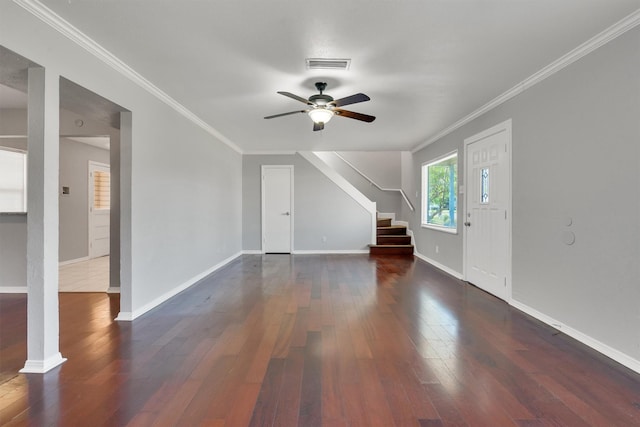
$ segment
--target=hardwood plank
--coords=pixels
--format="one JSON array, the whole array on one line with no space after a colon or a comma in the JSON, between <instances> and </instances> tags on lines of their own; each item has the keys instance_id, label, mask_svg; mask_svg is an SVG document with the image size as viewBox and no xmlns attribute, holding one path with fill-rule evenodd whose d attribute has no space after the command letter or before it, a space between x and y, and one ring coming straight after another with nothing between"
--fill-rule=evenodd
<instances>
[{"instance_id":1,"label":"hardwood plank","mask_svg":"<svg viewBox=\"0 0 640 427\"><path fill-rule=\"evenodd\" d=\"M345 415L351 426L357 426L368 427L370 421L367 415L367 411L368 409L362 395L362 388L356 383L349 382L347 383L341 383L342 394L345 398L343 403L344 407Z\"/></svg>"},{"instance_id":2,"label":"hardwood plank","mask_svg":"<svg viewBox=\"0 0 640 427\"><path fill-rule=\"evenodd\" d=\"M336 338L335 328L331 326L325 326L322 330L322 349L321 362L322 366L321 393L321 400L322 418L323 424L336 424L340 422L344 422L344 413L342 407L342 396L340 391L339 382L338 360L337 355L339 351Z\"/></svg>"},{"instance_id":3,"label":"hardwood plank","mask_svg":"<svg viewBox=\"0 0 640 427\"><path fill-rule=\"evenodd\" d=\"M361 391L367 410L367 415L370 425L387 426L391 426L396 425L384 389L373 361L366 359L359 359L357 362L361 380Z\"/></svg>"},{"instance_id":4,"label":"hardwood plank","mask_svg":"<svg viewBox=\"0 0 640 427\"><path fill-rule=\"evenodd\" d=\"M272 358L285 358L287 357L293 335L294 328L296 321L296 316L285 312L278 333L272 354Z\"/></svg>"},{"instance_id":5,"label":"hardwood plank","mask_svg":"<svg viewBox=\"0 0 640 427\"><path fill-rule=\"evenodd\" d=\"M312 299L310 303L308 319L307 330L310 331L317 331L319 332L322 328L322 301L319 299Z\"/></svg>"},{"instance_id":6,"label":"hardwood plank","mask_svg":"<svg viewBox=\"0 0 640 427\"><path fill-rule=\"evenodd\" d=\"M285 359L271 359L268 368L261 386L255 407L253 408L252 417L249 424L251 426L269 426L273 425L274 420L279 401L283 378Z\"/></svg>"},{"instance_id":7,"label":"hardwood plank","mask_svg":"<svg viewBox=\"0 0 640 427\"><path fill-rule=\"evenodd\" d=\"M300 404L302 379L303 375L304 355L302 348L292 348L288 356L285 360L281 393L273 425L276 426L294 426L298 425L298 421Z\"/></svg>"},{"instance_id":8,"label":"hardwood plank","mask_svg":"<svg viewBox=\"0 0 640 427\"><path fill-rule=\"evenodd\" d=\"M291 337L290 346L293 347L303 347L306 345L309 317L309 308L302 308L297 311L295 322L293 330Z\"/></svg>"},{"instance_id":9,"label":"hardwood plank","mask_svg":"<svg viewBox=\"0 0 640 427\"><path fill-rule=\"evenodd\" d=\"M246 383L241 385L234 403L231 407L229 413L225 419L225 424L231 426L245 426L249 424L252 416L253 409L256 403L260 389L260 384L252 383Z\"/></svg>"},{"instance_id":10,"label":"hardwood plank","mask_svg":"<svg viewBox=\"0 0 640 427\"><path fill-rule=\"evenodd\" d=\"M298 425L302 427L309 426L319 426L322 422L321 408L322 370L321 356L322 352L322 342L321 333L316 331L310 331L308 334L307 343L304 349L303 375L302 378Z\"/></svg>"},{"instance_id":11,"label":"hardwood plank","mask_svg":"<svg viewBox=\"0 0 640 427\"><path fill-rule=\"evenodd\" d=\"M261 334L262 336L259 346L255 351L253 359L247 370L244 381L248 383L261 383L264 377L277 339L281 324L279 320L283 317L281 315L277 317L278 321L273 321L267 325Z\"/></svg>"}]
</instances>

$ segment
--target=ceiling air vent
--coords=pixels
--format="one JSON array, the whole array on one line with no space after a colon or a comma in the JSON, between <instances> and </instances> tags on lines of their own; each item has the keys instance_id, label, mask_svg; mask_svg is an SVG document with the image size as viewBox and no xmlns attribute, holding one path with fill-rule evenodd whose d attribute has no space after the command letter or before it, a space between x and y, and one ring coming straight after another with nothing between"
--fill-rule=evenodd
<instances>
[{"instance_id":1,"label":"ceiling air vent","mask_svg":"<svg viewBox=\"0 0 640 427\"><path fill-rule=\"evenodd\" d=\"M318 58L306 58L306 65L307 69L323 69L344 70L348 70L350 65L351 59L340 59Z\"/></svg>"}]
</instances>

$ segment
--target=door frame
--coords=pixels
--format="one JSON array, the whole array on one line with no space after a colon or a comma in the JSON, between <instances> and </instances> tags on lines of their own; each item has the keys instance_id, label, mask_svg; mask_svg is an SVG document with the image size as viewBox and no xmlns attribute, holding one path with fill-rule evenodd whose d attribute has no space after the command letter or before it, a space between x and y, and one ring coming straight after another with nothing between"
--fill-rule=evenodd
<instances>
[{"instance_id":1,"label":"door frame","mask_svg":"<svg viewBox=\"0 0 640 427\"><path fill-rule=\"evenodd\" d=\"M93 221L92 210L94 191L93 192L94 183L92 177L92 171L94 167L105 168L109 169L109 173L111 173L111 165L91 160L88 160L88 198L87 202L88 226L88 259L94 259L93 252L92 244L93 236ZM111 222L111 209L109 209L109 225ZM109 254L112 252L110 247Z\"/></svg>"},{"instance_id":2,"label":"door frame","mask_svg":"<svg viewBox=\"0 0 640 427\"><path fill-rule=\"evenodd\" d=\"M293 228L294 220L294 165L262 165L261 168L261 251L263 255L265 252L265 246L264 244L266 236L265 229L265 213L266 209L265 186L265 171L269 169L288 169L290 176L290 244L290 253L294 254L294 226Z\"/></svg>"},{"instance_id":3,"label":"door frame","mask_svg":"<svg viewBox=\"0 0 640 427\"><path fill-rule=\"evenodd\" d=\"M464 210L461 225L466 221L469 204L469 178L467 173L468 161L468 149L471 144L485 138L502 132L506 132L506 146L507 154L505 157L508 162L508 179L506 208L507 224L507 247L505 272L506 284L506 292L505 301L509 303L512 299L512 119L508 119L470 137L464 140ZM463 226L463 277L466 282L468 269L467 256L468 245L467 236L467 227Z\"/></svg>"}]
</instances>

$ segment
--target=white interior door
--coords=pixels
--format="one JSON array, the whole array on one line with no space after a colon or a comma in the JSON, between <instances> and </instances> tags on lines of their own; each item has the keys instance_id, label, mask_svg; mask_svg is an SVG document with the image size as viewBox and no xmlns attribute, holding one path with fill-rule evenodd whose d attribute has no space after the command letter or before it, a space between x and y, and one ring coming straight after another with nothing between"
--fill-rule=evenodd
<instances>
[{"instance_id":1,"label":"white interior door","mask_svg":"<svg viewBox=\"0 0 640 427\"><path fill-rule=\"evenodd\" d=\"M293 165L278 166L270 165L262 167L262 252L267 253L291 253L293 238Z\"/></svg>"},{"instance_id":2,"label":"white interior door","mask_svg":"<svg viewBox=\"0 0 640 427\"><path fill-rule=\"evenodd\" d=\"M94 258L109 255L110 249L109 243L110 235L110 166L108 165L95 162L89 162L89 257Z\"/></svg>"},{"instance_id":3,"label":"white interior door","mask_svg":"<svg viewBox=\"0 0 640 427\"><path fill-rule=\"evenodd\" d=\"M465 165L466 213L464 221L465 229L465 276L467 281L506 301L510 298L510 199L511 195L510 172L511 121L508 121L465 140Z\"/></svg>"}]
</instances>

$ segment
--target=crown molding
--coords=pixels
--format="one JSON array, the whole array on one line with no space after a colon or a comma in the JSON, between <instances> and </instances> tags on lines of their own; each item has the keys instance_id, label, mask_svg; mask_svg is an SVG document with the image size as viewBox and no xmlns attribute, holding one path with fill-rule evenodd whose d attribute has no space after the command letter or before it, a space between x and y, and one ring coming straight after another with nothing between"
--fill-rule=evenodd
<instances>
[{"instance_id":1,"label":"crown molding","mask_svg":"<svg viewBox=\"0 0 640 427\"><path fill-rule=\"evenodd\" d=\"M558 59L527 78L481 107L470 114L457 121L412 149L411 152L415 153L465 125L475 119L520 94L526 90L539 83L570 65L592 52L623 34L639 25L640 23L640 8L599 34L593 37Z\"/></svg>"},{"instance_id":2,"label":"crown molding","mask_svg":"<svg viewBox=\"0 0 640 427\"><path fill-rule=\"evenodd\" d=\"M151 94L192 122L237 152L242 154L242 150L225 136L145 78L121 60L39 1L35 0L13 0L14 3L21 7L70 40Z\"/></svg>"}]
</instances>

